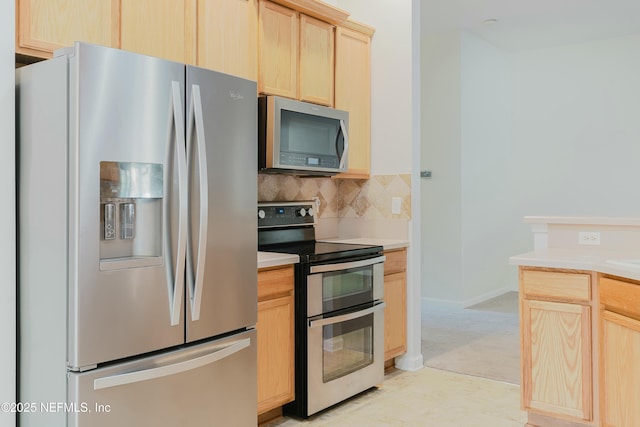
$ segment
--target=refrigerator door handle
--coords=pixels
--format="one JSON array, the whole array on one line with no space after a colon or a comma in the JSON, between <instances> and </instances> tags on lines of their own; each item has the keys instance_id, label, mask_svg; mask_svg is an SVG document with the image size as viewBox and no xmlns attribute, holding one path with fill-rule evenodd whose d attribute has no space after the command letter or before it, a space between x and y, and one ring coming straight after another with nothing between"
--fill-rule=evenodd
<instances>
[{"instance_id":1,"label":"refrigerator door handle","mask_svg":"<svg viewBox=\"0 0 640 427\"><path fill-rule=\"evenodd\" d=\"M192 153L193 126L195 125L195 135L197 146L198 160L200 198L199 221L198 244L195 262L195 278L193 270L194 257L192 251L193 245L189 242L187 251L187 273L191 307L191 321L197 321L200 317L200 313L204 275L204 266L206 258L208 219L208 190L207 157L202 103L201 99L200 86L194 84L192 87L189 117L189 130L187 134L187 152ZM193 168L189 166L189 170L193 174ZM190 232L189 238L193 238Z\"/></svg>"},{"instance_id":2,"label":"refrigerator door handle","mask_svg":"<svg viewBox=\"0 0 640 427\"><path fill-rule=\"evenodd\" d=\"M200 357L164 366L98 378L94 380L94 390L104 389L124 385L132 384L173 375L192 370L220 361L250 346L250 338L244 338L229 345Z\"/></svg>"},{"instance_id":3,"label":"refrigerator door handle","mask_svg":"<svg viewBox=\"0 0 640 427\"><path fill-rule=\"evenodd\" d=\"M175 155L178 174L178 222L177 247L175 257L172 252L171 231L171 206L165 197L164 234L165 257L167 268L167 273L169 286L170 306L170 321L172 326L179 325L181 320L181 314L182 296L184 292L184 286L187 228L187 175L184 130L183 112L181 100L181 83L177 81L172 81L172 100L171 107L173 115L173 124L172 128L174 135L170 132L167 147L165 167L166 174L172 171L171 165ZM170 194L170 183L174 180L170 177L165 176L165 195ZM175 135L175 143L173 148L171 142Z\"/></svg>"}]
</instances>

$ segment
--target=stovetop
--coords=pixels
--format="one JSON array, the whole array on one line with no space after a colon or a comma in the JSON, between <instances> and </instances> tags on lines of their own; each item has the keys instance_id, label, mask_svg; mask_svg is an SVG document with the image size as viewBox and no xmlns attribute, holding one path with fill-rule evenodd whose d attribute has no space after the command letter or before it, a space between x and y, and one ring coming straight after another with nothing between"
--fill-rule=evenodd
<instances>
[{"instance_id":1,"label":"stovetop","mask_svg":"<svg viewBox=\"0 0 640 427\"><path fill-rule=\"evenodd\" d=\"M316 241L315 235L316 215L316 207L313 201L305 202L282 202L262 203L258 205L258 250L263 251L300 255L300 263L332 261L348 258L355 258L375 255L383 251L382 246L323 242Z\"/></svg>"},{"instance_id":2,"label":"stovetop","mask_svg":"<svg viewBox=\"0 0 640 427\"><path fill-rule=\"evenodd\" d=\"M299 242L287 243L271 246L265 246L258 248L262 251L293 254L300 256L300 262L318 262L339 260L339 259L360 257L374 255L383 252L383 246L351 244L312 241L308 242Z\"/></svg>"}]
</instances>

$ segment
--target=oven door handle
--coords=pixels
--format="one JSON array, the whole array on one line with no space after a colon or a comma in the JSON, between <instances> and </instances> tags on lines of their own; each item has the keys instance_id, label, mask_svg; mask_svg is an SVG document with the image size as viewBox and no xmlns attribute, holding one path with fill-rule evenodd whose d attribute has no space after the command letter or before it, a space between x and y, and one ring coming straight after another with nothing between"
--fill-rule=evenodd
<instances>
[{"instance_id":1,"label":"oven door handle","mask_svg":"<svg viewBox=\"0 0 640 427\"><path fill-rule=\"evenodd\" d=\"M380 302L375 305L366 309L355 312L337 316L315 320L309 320L308 324L310 328L312 328L334 324L343 322L359 318L382 310L386 307L386 302Z\"/></svg>"},{"instance_id":2,"label":"oven door handle","mask_svg":"<svg viewBox=\"0 0 640 427\"><path fill-rule=\"evenodd\" d=\"M372 265L384 262L386 259L385 255L377 257L363 260L344 263L335 264L317 265L310 267L310 273L312 274L316 273L329 272L344 270L361 267Z\"/></svg>"}]
</instances>

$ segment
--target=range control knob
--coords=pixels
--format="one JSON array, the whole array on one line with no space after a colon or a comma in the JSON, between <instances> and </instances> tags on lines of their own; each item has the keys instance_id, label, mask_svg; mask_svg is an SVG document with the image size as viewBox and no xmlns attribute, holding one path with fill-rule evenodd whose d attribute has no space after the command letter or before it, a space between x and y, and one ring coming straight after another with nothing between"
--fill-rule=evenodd
<instances>
[{"instance_id":1,"label":"range control knob","mask_svg":"<svg viewBox=\"0 0 640 427\"><path fill-rule=\"evenodd\" d=\"M314 210L313 208L309 208L307 212L309 216L313 216L314 214Z\"/></svg>"},{"instance_id":2,"label":"range control knob","mask_svg":"<svg viewBox=\"0 0 640 427\"><path fill-rule=\"evenodd\" d=\"M258 212L258 218L260 219L264 219L266 216L266 214L264 210L263 209L259 209Z\"/></svg>"},{"instance_id":3,"label":"range control knob","mask_svg":"<svg viewBox=\"0 0 640 427\"><path fill-rule=\"evenodd\" d=\"M301 208L297 210L296 211L296 216L305 217L307 214L307 212L305 208Z\"/></svg>"}]
</instances>

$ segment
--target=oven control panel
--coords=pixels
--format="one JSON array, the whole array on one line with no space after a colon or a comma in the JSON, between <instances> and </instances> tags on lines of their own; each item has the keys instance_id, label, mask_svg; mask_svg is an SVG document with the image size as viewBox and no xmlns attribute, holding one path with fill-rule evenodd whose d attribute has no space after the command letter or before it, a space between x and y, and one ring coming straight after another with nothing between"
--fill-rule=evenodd
<instances>
[{"instance_id":1,"label":"oven control panel","mask_svg":"<svg viewBox=\"0 0 640 427\"><path fill-rule=\"evenodd\" d=\"M315 218L316 214L313 201L309 202L281 202L259 203L257 211L258 221L258 228L277 227L284 227L306 225L315 225Z\"/></svg>"}]
</instances>

